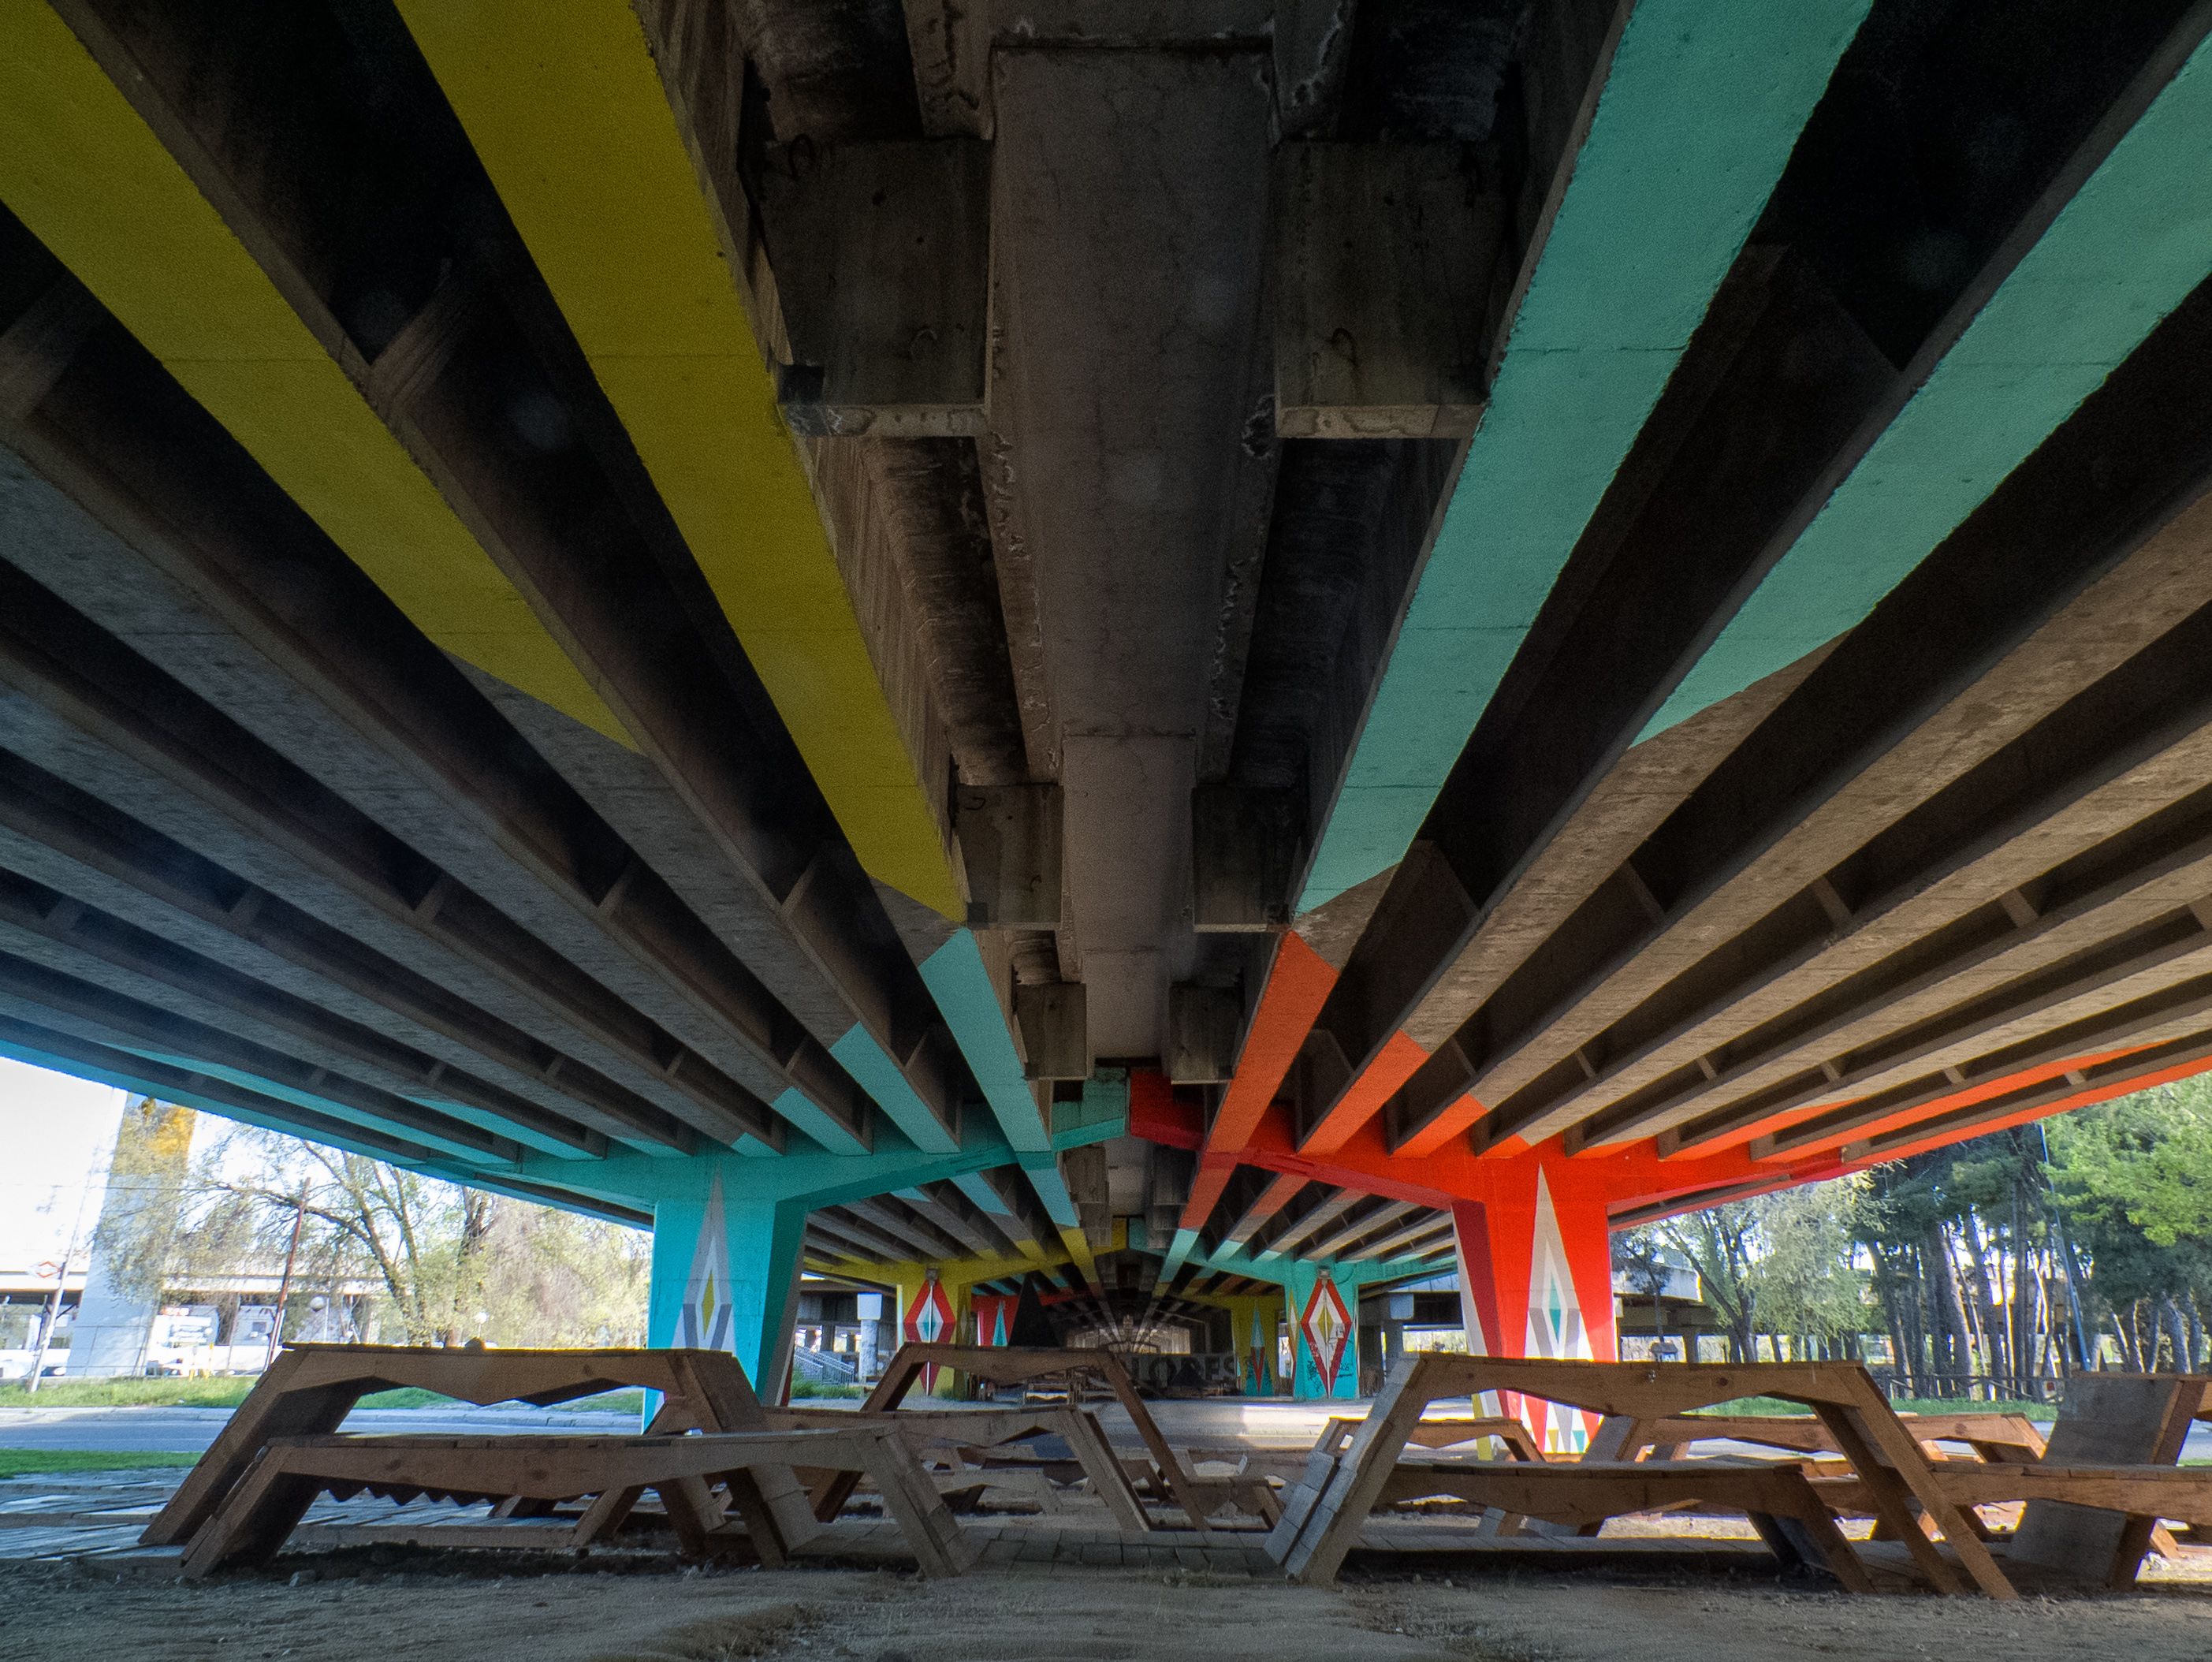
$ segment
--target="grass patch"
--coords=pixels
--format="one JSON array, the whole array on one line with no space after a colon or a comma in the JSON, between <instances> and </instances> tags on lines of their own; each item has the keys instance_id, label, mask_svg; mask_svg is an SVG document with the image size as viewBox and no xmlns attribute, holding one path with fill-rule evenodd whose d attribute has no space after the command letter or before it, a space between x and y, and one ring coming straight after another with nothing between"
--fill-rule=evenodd
<instances>
[{"instance_id":1,"label":"grass patch","mask_svg":"<svg viewBox=\"0 0 2212 1662\"><path fill-rule=\"evenodd\" d=\"M130 1406L232 1408L241 1403L257 1381L253 1377L49 1379L33 1395L20 1384L0 1385L0 1408ZM362 1398L359 1407L375 1409L428 1409L467 1407L453 1398L420 1388L410 1387L373 1393ZM641 1414L645 1395L640 1389L617 1390L555 1405L560 1410ZM866 1396L864 1387L825 1384L799 1378L793 1382L793 1398L856 1399Z\"/></svg>"},{"instance_id":2,"label":"grass patch","mask_svg":"<svg viewBox=\"0 0 2212 1662\"><path fill-rule=\"evenodd\" d=\"M42 1474L189 1467L201 1457L189 1452L35 1450L0 1448L0 1478Z\"/></svg>"},{"instance_id":3,"label":"grass patch","mask_svg":"<svg viewBox=\"0 0 2212 1662\"><path fill-rule=\"evenodd\" d=\"M828 1384L801 1377L794 1377L792 1381L790 1394L793 1399L861 1399L868 1394L866 1388L855 1385Z\"/></svg>"},{"instance_id":4,"label":"grass patch","mask_svg":"<svg viewBox=\"0 0 2212 1662\"><path fill-rule=\"evenodd\" d=\"M249 1377L216 1377L210 1378L93 1379L73 1380L65 1378L45 1380L34 1394L16 1382L0 1386L0 1407L166 1406L233 1408L241 1402L256 1381Z\"/></svg>"},{"instance_id":5,"label":"grass patch","mask_svg":"<svg viewBox=\"0 0 2212 1662\"><path fill-rule=\"evenodd\" d=\"M1895 1400L1893 1405L1900 1413L1923 1414L1998 1414L2020 1415L2039 1420L2054 1420L2057 1410L2052 1403L2018 1400L1996 1401L1929 1398L1908 1398Z\"/></svg>"},{"instance_id":6,"label":"grass patch","mask_svg":"<svg viewBox=\"0 0 2212 1662\"><path fill-rule=\"evenodd\" d=\"M2051 1404L2031 1402L1926 1398L1896 1399L1892 1405L1899 1414L2017 1414L2044 1421L2055 1418L2056 1409ZM1736 1399L1695 1412L1708 1414L1749 1416L1804 1416L1810 1412L1803 1405L1773 1397L1757 1397Z\"/></svg>"}]
</instances>

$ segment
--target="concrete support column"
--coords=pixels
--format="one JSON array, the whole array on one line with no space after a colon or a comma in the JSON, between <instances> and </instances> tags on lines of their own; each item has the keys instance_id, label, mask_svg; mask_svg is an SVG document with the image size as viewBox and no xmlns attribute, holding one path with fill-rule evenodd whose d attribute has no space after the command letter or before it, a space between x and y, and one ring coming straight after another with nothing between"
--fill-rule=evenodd
<instances>
[{"instance_id":1,"label":"concrete support column","mask_svg":"<svg viewBox=\"0 0 2212 1662\"><path fill-rule=\"evenodd\" d=\"M1284 1265L1281 1272L1293 1355L1292 1397L1300 1400L1356 1397L1358 1394L1359 1368L1357 1280L1340 1279L1338 1266L1294 1260Z\"/></svg>"},{"instance_id":2,"label":"concrete support column","mask_svg":"<svg viewBox=\"0 0 2212 1662\"><path fill-rule=\"evenodd\" d=\"M1213 1300L1224 1308L1229 1318L1230 1348L1237 1357L1242 1389L1250 1396L1273 1396L1282 1391L1285 1383L1277 1378L1277 1330L1284 1316L1285 1299L1279 1293L1246 1296L1223 1296Z\"/></svg>"},{"instance_id":3,"label":"concrete support column","mask_svg":"<svg viewBox=\"0 0 2212 1662\"><path fill-rule=\"evenodd\" d=\"M721 1178L716 1174L704 1199L672 1196L657 1202L648 1316L648 1342L655 1346L695 1347L729 1351L737 1356L763 1402L781 1401L789 1370L806 1206L798 1200L726 1199Z\"/></svg>"},{"instance_id":4,"label":"concrete support column","mask_svg":"<svg viewBox=\"0 0 2212 1662\"><path fill-rule=\"evenodd\" d=\"M972 1319L972 1280L961 1275L957 1265L917 1265L904 1266L910 1275L902 1276L898 1287L901 1342L976 1342ZM917 1384L924 1392L954 1397L963 1394L963 1379L952 1369L926 1368Z\"/></svg>"},{"instance_id":5,"label":"concrete support column","mask_svg":"<svg viewBox=\"0 0 2212 1662\"><path fill-rule=\"evenodd\" d=\"M1465 1336L1471 1354L1610 1361L1618 1358L1606 1196L1595 1174L1586 1175L1571 1161L1531 1161L1506 1172L1488 1199L1453 1206ZM1507 1403L1506 1411L1522 1412L1548 1449L1577 1451L1585 1446L1590 1426L1585 1415L1540 1403Z\"/></svg>"}]
</instances>

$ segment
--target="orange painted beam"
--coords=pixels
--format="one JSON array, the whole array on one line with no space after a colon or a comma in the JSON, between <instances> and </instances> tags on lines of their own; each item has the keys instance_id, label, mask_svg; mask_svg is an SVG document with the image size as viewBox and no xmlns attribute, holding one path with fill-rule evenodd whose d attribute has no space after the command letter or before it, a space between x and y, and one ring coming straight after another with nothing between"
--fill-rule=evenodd
<instances>
[{"instance_id":1,"label":"orange painted beam","mask_svg":"<svg viewBox=\"0 0 2212 1662\"><path fill-rule=\"evenodd\" d=\"M1237 1156L1270 1107L1337 977L1337 972L1294 930L1283 935L1237 1067L1212 1123L1192 1146L1201 1149L1200 1165L1179 1222L1179 1228L1193 1232L1201 1227L1221 1196L1237 1162ZM1138 1135L1139 1105L1132 1099L1132 1131Z\"/></svg>"},{"instance_id":2,"label":"orange painted beam","mask_svg":"<svg viewBox=\"0 0 2212 1662\"><path fill-rule=\"evenodd\" d=\"M1463 1095L1411 1137L1397 1150L1401 1155L1415 1158L1427 1157L1460 1140L1487 1111L1486 1106L1471 1094Z\"/></svg>"},{"instance_id":3,"label":"orange painted beam","mask_svg":"<svg viewBox=\"0 0 2212 1662\"><path fill-rule=\"evenodd\" d=\"M1343 1146L1353 1134L1374 1118L1391 1096L1400 1089L1427 1058L1431 1053L1401 1032L1395 1033L1372 1063L1355 1079L1328 1114L1310 1130L1304 1146L1308 1153L1324 1154Z\"/></svg>"}]
</instances>

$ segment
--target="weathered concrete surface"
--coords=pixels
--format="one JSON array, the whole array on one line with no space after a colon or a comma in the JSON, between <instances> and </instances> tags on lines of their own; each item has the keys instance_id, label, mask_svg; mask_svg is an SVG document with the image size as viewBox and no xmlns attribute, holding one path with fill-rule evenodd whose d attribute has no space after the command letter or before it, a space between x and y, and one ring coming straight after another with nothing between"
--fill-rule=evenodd
<instances>
[{"instance_id":1,"label":"weathered concrete surface","mask_svg":"<svg viewBox=\"0 0 2212 1662\"><path fill-rule=\"evenodd\" d=\"M994 210L998 348L993 367L994 454L1033 589L1040 673L1066 801L1066 907L1059 941L1063 973L1088 983L1091 1048L1100 1056L1158 1054L1167 983L1189 975L1198 953L1188 919L1188 798L1197 772L1222 587L1244 528L1231 517L1261 462L1240 439L1266 374L1261 312L1272 91L1263 53L1000 47L994 64L999 142Z\"/></svg>"}]
</instances>

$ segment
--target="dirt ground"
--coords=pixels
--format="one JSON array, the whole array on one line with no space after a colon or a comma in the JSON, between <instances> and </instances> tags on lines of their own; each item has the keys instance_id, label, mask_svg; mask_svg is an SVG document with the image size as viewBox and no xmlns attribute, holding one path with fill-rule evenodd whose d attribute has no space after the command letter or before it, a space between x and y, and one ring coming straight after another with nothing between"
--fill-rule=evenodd
<instances>
[{"instance_id":1,"label":"dirt ground","mask_svg":"<svg viewBox=\"0 0 2212 1662\"><path fill-rule=\"evenodd\" d=\"M0 1659L200 1662L204 1659L389 1662L428 1657L473 1662L727 1662L731 1659L854 1659L855 1662L1763 1662L1790 1656L2007 1662L2203 1662L2212 1654L2212 1586L2160 1583L2129 1598L1997 1604L1913 1596L1856 1598L1713 1580L1655 1585L1587 1574L1369 1579L1334 1592L1179 1573L979 1573L929 1584L897 1574L836 1570L501 1574L356 1569L297 1585L276 1576L194 1586L135 1574L119 1580L84 1569L21 1563L0 1568Z\"/></svg>"}]
</instances>

